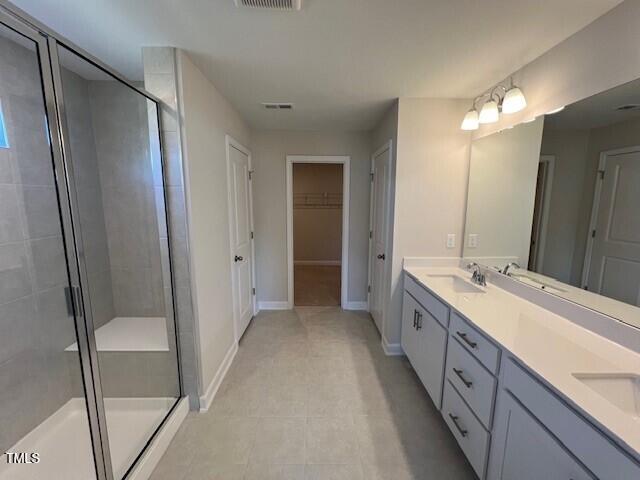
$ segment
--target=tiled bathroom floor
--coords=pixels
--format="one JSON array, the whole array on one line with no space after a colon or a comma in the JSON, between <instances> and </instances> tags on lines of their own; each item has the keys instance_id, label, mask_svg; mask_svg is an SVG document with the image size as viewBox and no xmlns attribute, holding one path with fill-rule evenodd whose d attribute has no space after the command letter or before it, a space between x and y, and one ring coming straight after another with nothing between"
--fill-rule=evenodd
<instances>
[{"instance_id":1,"label":"tiled bathroom floor","mask_svg":"<svg viewBox=\"0 0 640 480\"><path fill-rule=\"evenodd\" d=\"M367 312L345 312L335 307L299 307L292 311L263 312L254 319L240 343L239 352L210 409L205 413L190 413L151 478L157 480L343 480L474 479L474 474L452 436L404 357L386 357L381 349L379 335Z\"/></svg>"}]
</instances>

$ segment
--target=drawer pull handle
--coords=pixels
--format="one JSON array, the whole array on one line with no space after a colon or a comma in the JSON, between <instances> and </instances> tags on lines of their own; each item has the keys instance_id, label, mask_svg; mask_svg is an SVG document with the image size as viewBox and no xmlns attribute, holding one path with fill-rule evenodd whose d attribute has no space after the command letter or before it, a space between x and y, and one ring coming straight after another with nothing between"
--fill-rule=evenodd
<instances>
[{"instance_id":1,"label":"drawer pull handle","mask_svg":"<svg viewBox=\"0 0 640 480\"><path fill-rule=\"evenodd\" d=\"M456 334L468 345L472 348L476 348L477 347L477 343L472 341L468 339L467 334L459 331L456 331Z\"/></svg>"},{"instance_id":2,"label":"drawer pull handle","mask_svg":"<svg viewBox=\"0 0 640 480\"><path fill-rule=\"evenodd\" d=\"M471 388L473 384L473 382L468 380L464 378L463 374L463 370L459 369L456 369L454 366L453 370L454 372L467 388Z\"/></svg>"},{"instance_id":3,"label":"drawer pull handle","mask_svg":"<svg viewBox=\"0 0 640 480\"><path fill-rule=\"evenodd\" d=\"M416 310L414 310L413 323L414 330L416 328L417 324L417 319L418 311Z\"/></svg>"},{"instance_id":4,"label":"drawer pull handle","mask_svg":"<svg viewBox=\"0 0 640 480\"><path fill-rule=\"evenodd\" d=\"M459 417L449 413L449 416L457 429L462 436L462 437L466 437L468 433L468 431L464 429L459 425L458 420Z\"/></svg>"},{"instance_id":5,"label":"drawer pull handle","mask_svg":"<svg viewBox=\"0 0 640 480\"><path fill-rule=\"evenodd\" d=\"M423 317L422 313L418 311L417 314L417 325L416 329L419 330L423 329L422 328L422 317Z\"/></svg>"}]
</instances>

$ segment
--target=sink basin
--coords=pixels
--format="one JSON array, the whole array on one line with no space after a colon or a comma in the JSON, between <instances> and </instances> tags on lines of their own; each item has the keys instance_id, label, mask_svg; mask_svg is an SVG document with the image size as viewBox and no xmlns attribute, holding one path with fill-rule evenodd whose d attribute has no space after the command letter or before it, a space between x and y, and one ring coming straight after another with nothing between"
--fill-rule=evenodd
<instances>
[{"instance_id":1,"label":"sink basin","mask_svg":"<svg viewBox=\"0 0 640 480\"><path fill-rule=\"evenodd\" d=\"M585 373L587 374L574 373L573 376L615 406L631 416L635 421L640 421L640 375L620 373L612 374L599 374Z\"/></svg>"},{"instance_id":2,"label":"sink basin","mask_svg":"<svg viewBox=\"0 0 640 480\"><path fill-rule=\"evenodd\" d=\"M477 287L469 282L456 275L435 274L431 275L428 275L428 277L436 279L447 284L447 286L457 293L485 293L482 289Z\"/></svg>"}]
</instances>

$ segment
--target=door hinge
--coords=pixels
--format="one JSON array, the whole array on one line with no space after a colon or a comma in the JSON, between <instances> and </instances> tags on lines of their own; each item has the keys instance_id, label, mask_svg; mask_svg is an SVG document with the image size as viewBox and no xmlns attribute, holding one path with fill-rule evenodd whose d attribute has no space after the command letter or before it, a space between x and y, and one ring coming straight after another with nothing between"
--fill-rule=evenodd
<instances>
[{"instance_id":1,"label":"door hinge","mask_svg":"<svg viewBox=\"0 0 640 480\"><path fill-rule=\"evenodd\" d=\"M367 290L368 293L372 292L371 291L371 287L372 286L368 285Z\"/></svg>"},{"instance_id":2,"label":"door hinge","mask_svg":"<svg viewBox=\"0 0 640 480\"><path fill-rule=\"evenodd\" d=\"M253 239L254 239L254 233L252 230L250 233L250 238Z\"/></svg>"},{"instance_id":3,"label":"door hinge","mask_svg":"<svg viewBox=\"0 0 640 480\"><path fill-rule=\"evenodd\" d=\"M372 239L373 237L373 233L370 229L369 236L369 238Z\"/></svg>"},{"instance_id":4,"label":"door hinge","mask_svg":"<svg viewBox=\"0 0 640 480\"><path fill-rule=\"evenodd\" d=\"M605 170L598 170L598 174L599 173L601 179L604 179L605 175Z\"/></svg>"},{"instance_id":5,"label":"door hinge","mask_svg":"<svg viewBox=\"0 0 640 480\"><path fill-rule=\"evenodd\" d=\"M255 295L256 293L256 289L254 288L252 288L252 294Z\"/></svg>"},{"instance_id":6,"label":"door hinge","mask_svg":"<svg viewBox=\"0 0 640 480\"><path fill-rule=\"evenodd\" d=\"M254 170L249 170L248 172L249 180L252 180L252 175L253 177Z\"/></svg>"},{"instance_id":7,"label":"door hinge","mask_svg":"<svg viewBox=\"0 0 640 480\"><path fill-rule=\"evenodd\" d=\"M374 180L374 173L370 173L370 178L372 183Z\"/></svg>"},{"instance_id":8,"label":"door hinge","mask_svg":"<svg viewBox=\"0 0 640 480\"><path fill-rule=\"evenodd\" d=\"M74 315L80 317L84 316L81 296L80 287L76 286L65 287L67 302L67 306L69 314L73 316Z\"/></svg>"},{"instance_id":9,"label":"door hinge","mask_svg":"<svg viewBox=\"0 0 640 480\"><path fill-rule=\"evenodd\" d=\"M596 234L596 230L594 230L596 229L592 230L591 237L594 238L595 238Z\"/></svg>"}]
</instances>

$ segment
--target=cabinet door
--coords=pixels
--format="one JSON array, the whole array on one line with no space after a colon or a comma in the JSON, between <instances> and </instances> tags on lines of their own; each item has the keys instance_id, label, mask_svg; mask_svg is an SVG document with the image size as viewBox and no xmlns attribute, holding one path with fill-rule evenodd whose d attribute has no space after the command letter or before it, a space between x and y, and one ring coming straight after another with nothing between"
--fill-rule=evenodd
<instances>
[{"instance_id":1,"label":"cabinet door","mask_svg":"<svg viewBox=\"0 0 640 480\"><path fill-rule=\"evenodd\" d=\"M403 310L401 344L404 351L417 374L438 409L441 408L442 391L447 335L446 329L421 305L410 295L405 290L403 301Z\"/></svg>"},{"instance_id":2,"label":"cabinet door","mask_svg":"<svg viewBox=\"0 0 640 480\"><path fill-rule=\"evenodd\" d=\"M401 345L406 355L415 369L416 353L416 348L418 335L418 331L416 329L416 321L419 305L414 298L405 291L403 298L402 323L401 340Z\"/></svg>"},{"instance_id":3,"label":"cabinet door","mask_svg":"<svg viewBox=\"0 0 640 480\"><path fill-rule=\"evenodd\" d=\"M492 448L494 452L489 478L504 480L591 480L595 478L573 458L543 426L509 394L502 390L496 420L498 425L494 444Z\"/></svg>"}]
</instances>

